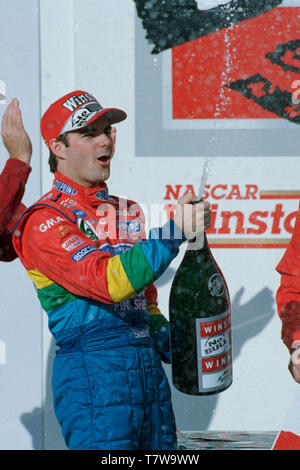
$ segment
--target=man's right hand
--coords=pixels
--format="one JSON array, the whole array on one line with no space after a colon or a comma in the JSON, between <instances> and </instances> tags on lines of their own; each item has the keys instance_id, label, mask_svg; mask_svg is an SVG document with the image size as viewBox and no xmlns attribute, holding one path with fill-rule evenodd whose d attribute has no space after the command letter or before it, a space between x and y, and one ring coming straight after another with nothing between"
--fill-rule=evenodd
<instances>
[{"instance_id":1,"label":"man's right hand","mask_svg":"<svg viewBox=\"0 0 300 470\"><path fill-rule=\"evenodd\" d=\"M191 194L192 193L188 193L178 200L177 208L174 217L174 221L176 225L180 228L185 235L188 240L191 240L196 237L200 234L203 234L205 230L209 228L211 222L210 219L211 214L210 205L207 201L200 202L196 204L189 204L196 201L196 197Z\"/></svg>"},{"instance_id":2,"label":"man's right hand","mask_svg":"<svg viewBox=\"0 0 300 470\"><path fill-rule=\"evenodd\" d=\"M31 159L32 151L32 146L30 138L24 128L18 100L15 97L8 106L2 118L1 135L5 146L11 158L17 159L29 164Z\"/></svg>"},{"instance_id":3,"label":"man's right hand","mask_svg":"<svg viewBox=\"0 0 300 470\"><path fill-rule=\"evenodd\" d=\"M294 342L292 346L291 355L289 366L289 370L293 377L296 382L300 383L300 343L298 342Z\"/></svg>"}]
</instances>

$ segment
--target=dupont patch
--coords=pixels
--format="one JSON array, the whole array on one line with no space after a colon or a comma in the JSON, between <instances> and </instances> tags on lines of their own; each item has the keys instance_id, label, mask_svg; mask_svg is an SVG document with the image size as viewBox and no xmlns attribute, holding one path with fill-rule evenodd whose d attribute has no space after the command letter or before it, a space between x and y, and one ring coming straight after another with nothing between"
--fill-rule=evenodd
<instances>
[{"instance_id":1,"label":"dupont patch","mask_svg":"<svg viewBox=\"0 0 300 470\"><path fill-rule=\"evenodd\" d=\"M97 251L97 247L96 249L95 246L91 245L86 245L75 253L72 257L73 261L78 262L80 261L92 252Z\"/></svg>"},{"instance_id":2,"label":"dupont patch","mask_svg":"<svg viewBox=\"0 0 300 470\"><path fill-rule=\"evenodd\" d=\"M61 181L57 180L56 180L54 184L54 188L66 194L73 195L77 194L77 191L69 185Z\"/></svg>"}]
</instances>

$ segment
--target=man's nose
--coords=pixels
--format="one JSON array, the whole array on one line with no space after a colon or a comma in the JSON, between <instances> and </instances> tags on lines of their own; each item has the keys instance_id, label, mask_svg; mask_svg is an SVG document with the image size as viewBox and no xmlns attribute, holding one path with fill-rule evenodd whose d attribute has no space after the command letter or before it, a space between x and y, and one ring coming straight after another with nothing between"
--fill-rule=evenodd
<instances>
[{"instance_id":1,"label":"man's nose","mask_svg":"<svg viewBox=\"0 0 300 470\"><path fill-rule=\"evenodd\" d=\"M101 147L109 147L112 145L112 141L111 136L105 133L104 133L97 136L96 137L96 143Z\"/></svg>"}]
</instances>

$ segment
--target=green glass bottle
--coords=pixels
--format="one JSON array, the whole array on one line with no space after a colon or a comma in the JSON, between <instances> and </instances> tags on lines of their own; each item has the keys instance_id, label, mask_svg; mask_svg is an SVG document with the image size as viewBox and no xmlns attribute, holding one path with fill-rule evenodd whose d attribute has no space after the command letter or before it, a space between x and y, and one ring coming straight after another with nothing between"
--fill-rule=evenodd
<instances>
[{"instance_id":1,"label":"green glass bottle","mask_svg":"<svg viewBox=\"0 0 300 470\"><path fill-rule=\"evenodd\" d=\"M171 288L169 302L169 312L171 339L172 377L174 386L181 392L192 395L207 395L220 392L228 388L232 382L232 346L231 323L231 307L229 294L225 279L212 254L205 233L200 248L195 247L195 241L189 242L181 263L175 275Z\"/></svg>"}]
</instances>

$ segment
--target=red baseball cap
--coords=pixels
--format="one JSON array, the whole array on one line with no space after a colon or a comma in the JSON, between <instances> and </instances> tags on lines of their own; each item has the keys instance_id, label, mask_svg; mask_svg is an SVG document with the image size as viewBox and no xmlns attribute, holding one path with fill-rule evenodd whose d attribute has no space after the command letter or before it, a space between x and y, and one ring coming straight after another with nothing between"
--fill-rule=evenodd
<instances>
[{"instance_id":1,"label":"red baseball cap","mask_svg":"<svg viewBox=\"0 0 300 470\"><path fill-rule=\"evenodd\" d=\"M67 94L49 106L43 115L41 121L41 131L43 139L48 147L50 139L57 139L61 134L83 128L90 124L101 116L105 117L109 120L110 124L118 123L126 119L127 115L124 111L116 108L103 108L94 96L82 90L77 90Z\"/></svg>"}]
</instances>

